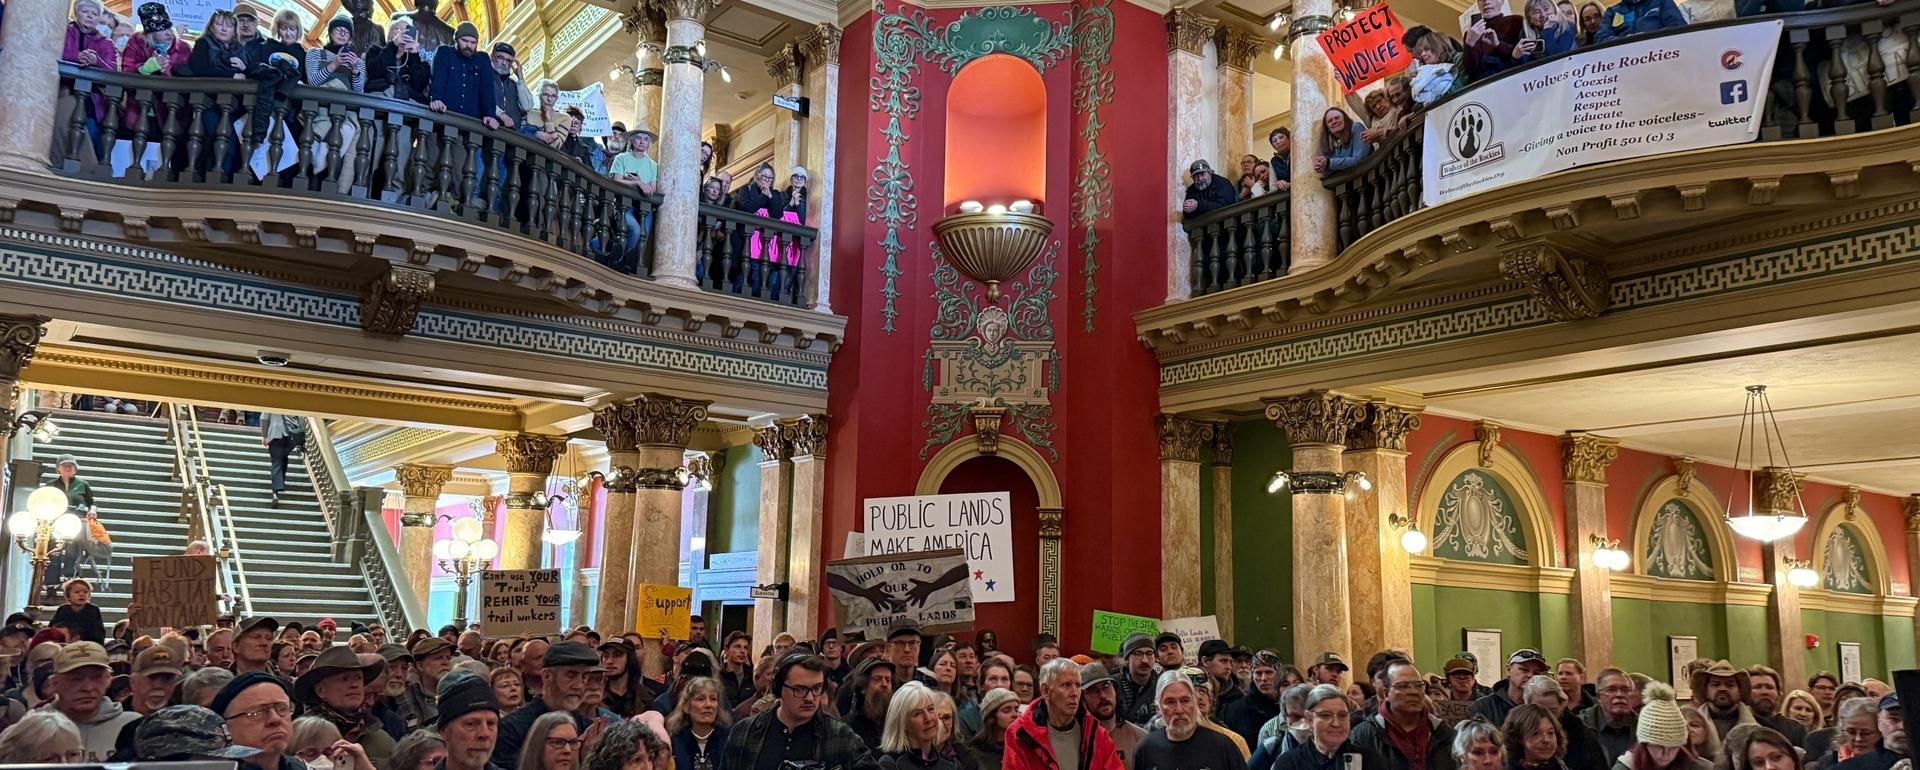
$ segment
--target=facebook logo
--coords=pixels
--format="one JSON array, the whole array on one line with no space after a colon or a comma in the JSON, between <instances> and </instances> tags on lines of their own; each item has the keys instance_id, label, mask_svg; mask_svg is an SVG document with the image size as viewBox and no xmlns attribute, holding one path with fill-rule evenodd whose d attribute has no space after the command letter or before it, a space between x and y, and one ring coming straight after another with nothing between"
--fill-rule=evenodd
<instances>
[{"instance_id":1,"label":"facebook logo","mask_svg":"<svg viewBox=\"0 0 1920 770\"><path fill-rule=\"evenodd\" d=\"M1747 101L1749 97L1747 82L1743 80L1724 81L1720 85L1720 99L1723 105L1730 105Z\"/></svg>"}]
</instances>

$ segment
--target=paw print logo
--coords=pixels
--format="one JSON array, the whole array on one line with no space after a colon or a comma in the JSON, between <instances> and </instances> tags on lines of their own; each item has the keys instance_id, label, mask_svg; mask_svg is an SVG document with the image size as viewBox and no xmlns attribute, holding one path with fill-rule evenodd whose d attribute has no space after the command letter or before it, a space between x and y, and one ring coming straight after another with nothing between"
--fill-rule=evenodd
<instances>
[{"instance_id":1,"label":"paw print logo","mask_svg":"<svg viewBox=\"0 0 1920 770\"><path fill-rule=\"evenodd\" d=\"M1470 160L1488 146L1493 126L1491 114L1484 106L1477 103L1467 103L1457 110L1450 122L1448 133L1449 147L1455 157L1461 160Z\"/></svg>"}]
</instances>

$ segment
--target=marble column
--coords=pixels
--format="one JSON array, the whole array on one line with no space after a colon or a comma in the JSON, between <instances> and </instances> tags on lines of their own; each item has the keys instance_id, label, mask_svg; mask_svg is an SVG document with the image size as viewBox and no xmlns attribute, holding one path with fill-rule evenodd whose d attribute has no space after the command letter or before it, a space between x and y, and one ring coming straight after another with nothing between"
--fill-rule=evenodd
<instances>
[{"instance_id":1,"label":"marble column","mask_svg":"<svg viewBox=\"0 0 1920 770\"><path fill-rule=\"evenodd\" d=\"M770 162L775 169L777 184L786 184L792 167L801 165L802 122L797 112L775 107L771 114L773 151ZM803 64L798 43L788 43L766 59L767 69L773 80L773 95L796 98L803 95L801 80Z\"/></svg>"},{"instance_id":2,"label":"marble column","mask_svg":"<svg viewBox=\"0 0 1920 770\"><path fill-rule=\"evenodd\" d=\"M829 299L832 261L823 257L830 253L836 187L834 163L837 141L837 99L841 29L831 24L821 23L797 40L804 64L804 94L809 100L809 116L803 120L803 164L811 175L807 225L818 228L819 236L812 265L813 281L812 295L815 310L824 313L831 312Z\"/></svg>"},{"instance_id":3,"label":"marble column","mask_svg":"<svg viewBox=\"0 0 1920 770\"><path fill-rule=\"evenodd\" d=\"M648 129L659 135L663 70L658 64L659 52L664 48L666 37L665 21L659 10L642 3L626 13L622 20L624 30L636 36L636 61L638 65L632 77L634 113L628 127L632 129Z\"/></svg>"},{"instance_id":4,"label":"marble column","mask_svg":"<svg viewBox=\"0 0 1920 770\"><path fill-rule=\"evenodd\" d=\"M601 477L592 479L579 493L583 498L577 502L576 526L580 528L580 537L575 541L573 553L573 589L567 611L573 625L592 624L598 607L588 607L586 571L592 566L592 544L599 539L602 526L592 507L599 491L605 488L605 478Z\"/></svg>"},{"instance_id":5,"label":"marble column","mask_svg":"<svg viewBox=\"0 0 1920 770\"><path fill-rule=\"evenodd\" d=\"M1343 100L1330 63L1317 41L1319 33L1333 24L1334 0L1299 0L1293 4L1289 41L1293 67L1291 98L1291 128L1298 151L1291 153L1290 215L1291 225L1291 260L1289 274L1312 269L1329 261L1336 253L1337 222L1333 194L1321 184L1320 175L1314 170L1310 139L1319 135L1322 116L1329 107L1341 105Z\"/></svg>"},{"instance_id":6,"label":"marble column","mask_svg":"<svg viewBox=\"0 0 1920 770\"><path fill-rule=\"evenodd\" d=\"M1177 618L1201 615L1200 492L1200 450L1212 439L1213 425L1175 415L1163 414L1155 418L1159 439L1162 496L1161 529L1161 573L1162 595L1161 618Z\"/></svg>"},{"instance_id":7,"label":"marble column","mask_svg":"<svg viewBox=\"0 0 1920 770\"><path fill-rule=\"evenodd\" d=\"M634 515L630 537L635 547L631 583L677 585L679 576L682 494L685 487L684 453L695 428L708 417L708 402L651 394L635 403L639 410L636 428L638 451ZM660 654L661 640L648 638L643 663L647 676L656 676L665 670L667 661Z\"/></svg>"},{"instance_id":8,"label":"marble column","mask_svg":"<svg viewBox=\"0 0 1920 770\"><path fill-rule=\"evenodd\" d=\"M1265 400L1265 416L1285 432L1293 454L1291 512L1294 562L1291 588L1296 662L1304 669L1318 655L1330 651L1352 661L1352 647L1345 507L1339 479L1344 472L1342 452L1352 430L1364 415L1365 401L1321 390L1292 396Z\"/></svg>"},{"instance_id":9,"label":"marble column","mask_svg":"<svg viewBox=\"0 0 1920 770\"><path fill-rule=\"evenodd\" d=\"M0 111L0 167L25 171L47 172L52 150L52 136L59 86L57 68L70 13L69 3L59 0L22 0L25 4L8 3L9 22L0 27L0 49L6 52L0 59L0 83L7 83L7 96Z\"/></svg>"},{"instance_id":10,"label":"marble column","mask_svg":"<svg viewBox=\"0 0 1920 770\"><path fill-rule=\"evenodd\" d=\"M783 425L775 424L754 428L753 441L763 458L759 465L759 494L756 581L758 585L774 585L785 581L788 569L787 537L791 511L789 489L792 482L791 447ZM754 599L750 629L754 639L770 640L784 628L786 615L785 602L775 599Z\"/></svg>"},{"instance_id":11,"label":"marble column","mask_svg":"<svg viewBox=\"0 0 1920 770\"><path fill-rule=\"evenodd\" d=\"M1909 595L1917 593L1914 586L1920 584L1920 494L1913 494L1907 498L1905 508L1905 527L1906 549L1909 568ZM1920 638L1920 613L1916 613L1912 621L1917 638Z\"/></svg>"},{"instance_id":12,"label":"marble column","mask_svg":"<svg viewBox=\"0 0 1920 770\"><path fill-rule=\"evenodd\" d=\"M1618 440L1581 432L1571 432L1561 437L1566 514L1569 525L1568 537L1577 555L1570 605L1574 625L1571 631L1573 657L1583 660L1590 671L1611 665L1613 624L1611 614L1610 571L1594 563L1595 540L1608 538L1606 522L1606 468L1618 457Z\"/></svg>"},{"instance_id":13,"label":"marble column","mask_svg":"<svg viewBox=\"0 0 1920 770\"><path fill-rule=\"evenodd\" d=\"M636 468L639 464L637 432L640 411L636 401L626 400L610 404L594 412L594 426L603 435L609 454L609 471L606 476L607 493L601 531L601 556L598 593L593 624L599 630L634 628L634 614L631 596L636 482Z\"/></svg>"},{"instance_id":14,"label":"marble column","mask_svg":"<svg viewBox=\"0 0 1920 770\"><path fill-rule=\"evenodd\" d=\"M823 575L819 568L822 559L826 457L825 453L829 416L825 414L813 414L800 418L781 421L791 448L792 486L787 575L788 590L786 630L800 640L817 639L819 631L820 608L818 598Z\"/></svg>"},{"instance_id":15,"label":"marble column","mask_svg":"<svg viewBox=\"0 0 1920 770\"><path fill-rule=\"evenodd\" d=\"M526 433L513 433L496 436L496 452L502 459L508 472L508 487L506 499L506 521L500 545L499 569L540 569L547 512L545 493L554 460L566 452L567 441L565 437Z\"/></svg>"},{"instance_id":16,"label":"marble column","mask_svg":"<svg viewBox=\"0 0 1920 770\"><path fill-rule=\"evenodd\" d=\"M1212 457L1210 477L1212 499L1213 559L1214 582L1213 609L1223 638L1235 640L1234 623L1234 541L1232 491L1232 424L1227 421L1212 424Z\"/></svg>"},{"instance_id":17,"label":"marble column","mask_svg":"<svg viewBox=\"0 0 1920 770\"><path fill-rule=\"evenodd\" d=\"M444 485L451 479L452 466L407 464L395 467L396 481L401 485L404 496L398 549L411 590L423 608L429 606L431 578L434 564L432 548L438 498Z\"/></svg>"},{"instance_id":18,"label":"marble column","mask_svg":"<svg viewBox=\"0 0 1920 770\"><path fill-rule=\"evenodd\" d=\"M1181 204L1190 179L1186 172L1193 160L1210 158L1215 154L1210 146L1218 140L1206 135L1207 116L1218 114L1216 95L1204 89L1204 46L1214 35L1218 22L1183 8L1174 8L1164 16L1169 38L1168 63L1169 83L1167 113L1168 149L1170 154L1167 246L1168 266L1167 302L1182 300L1191 294L1192 255L1188 239L1182 224Z\"/></svg>"},{"instance_id":19,"label":"marble column","mask_svg":"<svg viewBox=\"0 0 1920 770\"><path fill-rule=\"evenodd\" d=\"M1349 563L1352 648L1359 653L1387 649L1412 650L1414 642L1409 554L1400 546L1399 531L1389 524L1389 517L1409 518L1406 438L1419 427L1421 409L1379 401L1368 402L1349 435L1343 461L1345 470L1365 473L1372 490L1357 490L1345 501Z\"/></svg>"},{"instance_id":20,"label":"marble column","mask_svg":"<svg viewBox=\"0 0 1920 770\"><path fill-rule=\"evenodd\" d=\"M655 249L654 278L657 283L688 289L698 289L694 276L698 217L700 135L704 79L703 58L696 52L696 44L704 42L704 21L719 0L650 0L667 14L667 45L660 58L664 67L662 109L660 124L659 190L664 198L654 226Z\"/></svg>"},{"instance_id":21,"label":"marble column","mask_svg":"<svg viewBox=\"0 0 1920 770\"><path fill-rule=\"evenodd\" d=\"M1253 83L1252 62L1264 47L1260 37L1236 28L1223 26L1216 37L1218 122L1217 169L1231 169L1229 181L1237 182L1240 157L1254 151L1252 103Z\"/></svg>"},{"instance_id":22,"label":"marble column","mask_svg":"<svg viewBox=\"0 0 1920 770\"><path fill-rule=\"evenodd\" d=\"M1769 665L1780 673L1783 681L1792 682L1804 681L1806 674L1799 588L1793 585L1788 577L1795 555L1794 538L1789 537L1762 545L1763 580L1773 586L1767 608ZM1806 476L1778 467L1763 467L1753 473L1752 501L1755 513L1798 515L1799 482Z\"/></svg>"}]
</instances>

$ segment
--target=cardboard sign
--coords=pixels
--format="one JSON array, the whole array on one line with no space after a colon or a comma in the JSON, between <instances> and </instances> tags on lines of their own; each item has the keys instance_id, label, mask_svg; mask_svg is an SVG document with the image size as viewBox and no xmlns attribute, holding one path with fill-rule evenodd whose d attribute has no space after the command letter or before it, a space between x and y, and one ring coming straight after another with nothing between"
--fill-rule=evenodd
<instances>
[{"instance_id":1,"label":"cardboard sign","mask_svg":"<svg viewBox=\"0 0 1920 770\"><path fill-rule=\"evenodd\" d=\"M541 569L537 570L483 570L480 574L480 605L477 617L483 631L490 638L514 637L524 634L541 635L555 634L559 631L561 602L559 569Z\"/></svg>"},{"instance_id":2,"label":"cardboard sign","mask_svg":"<svg viewBox=\"0 0 1920 770\"><path fill-rule=\"evenodd\" d=\"M1091 647L1093 651L1104 654L1117 655L1126 637L1135 632L1144 633L1150 637L1155 636L1159 630L1159 621L1153 618L1095 610L1092 619Z\"/></svg>"},{"instance_id":3,"label":"cardboard sign","mask_svg":"<svg viewBox=\"0 0 1920 770\"><path fill-rule=\"evenodd\" d=\"M1159 622L1159 631L1171 632L1180 635L1186 658L1191 661L1197 658L1199 645L1208 640L1221 638L1216 615L1203 616L1163 620Z\"/></svg>"},{"instance_id":4,"label":"cardboard sign","mask_svg":"<svg viewBox=\"0 0 1920 770\"><path fill-rule=\"evenodd\" d=\"M974 621L971 568L963 552L959 548L894 556L875 556L827 562L827 582L833 602L836 622L843 639L882 640L890 627L903 620L912 620L927 634L968 630Z\"/></svg>"},{"instance_id":5,"label":"cardboard sign","mask_svg":"<svg viewBox=\"0 0 1920 770\"><path fill-rule=\"evenodd\" d=\"M971 568L970 591L973 601L984 603L1015 601L1010 499L1008 492L993 492L866 499L863 504L865 544L867 556L884 556L952 549L962 549Z\"/></svg>"},{"instance_id":6,"label":"cardboard sign","mask_svg":"<svg viewBox=\"0 0 1920 770\"><path fill-rule=\"evenodd\" d=\"M639 584L638 589L639 608L636 631L644 637L664 639L684 640L690 636L692 589L686 587L652 584Z\"/></svg>"},{"instance_id":7,"label":"cardboard sign","mask_svg":"<svg viewBox=\"0 0 1920 770\"><path fill-rule=\"evenodd\" d=\"M217 616L216 562L212 555L193 556L134 557L132 567L132 601L141 604L141 611L135 625L141 628L181 628L213 624Z\"/></svg>"},{"instance_id":8,"label":"cardboard sign","mask_svg":"<svg viewBox=\"0 0 1920 770\"><path fill-rule=\"evenodd\" d=\"M1401 40L1405 30L1386 2L1359 11L1351 20L1327 29L1317 37L1345 91L1350 94L1367 85L1408 68L1414 60Z\"/></svg>"},{"instance_id":9,"label":"cardboard sign","mask_svg":"<svg viewBox=\"0 0 1920 770\"><path fill-rule=\"evenodd\" d=\"M581 136L591 138L607 137L612 134L611 123L602 84L596 82L584 88L571 91L561 91L555 105L557 111L563 113L569 106L578 107L583 115Z\"/></svg>"}]
</instances>

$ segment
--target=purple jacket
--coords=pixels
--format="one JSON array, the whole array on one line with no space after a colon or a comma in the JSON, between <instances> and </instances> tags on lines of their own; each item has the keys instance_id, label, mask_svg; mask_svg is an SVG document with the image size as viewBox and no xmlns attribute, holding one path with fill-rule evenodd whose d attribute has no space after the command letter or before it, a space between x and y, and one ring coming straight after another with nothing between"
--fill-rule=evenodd
<instances>
[{"instance_id":1,"label":"purple jacket","mask_svg":"<svg viewBox=\"0 0 1920 770\"><path fill-rule=\"evenodd\" d=\"M90 30L81 30L77 23L70 22L66 30L64 46L61 60L79 64L79 55L82 50L91 50L100 58L93 66L99 69L115 71L117 54L111 39Z\"/></svg>"}]
</instances>

